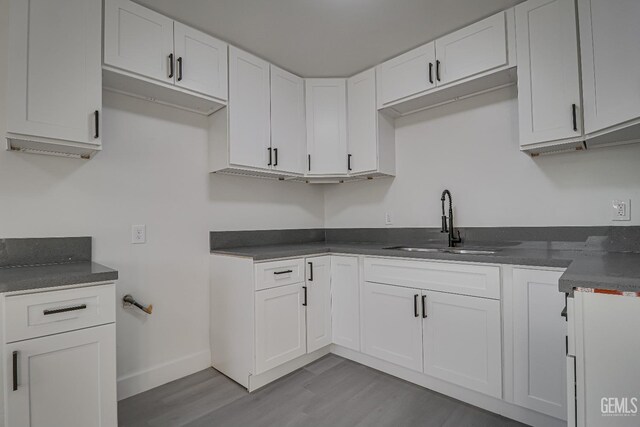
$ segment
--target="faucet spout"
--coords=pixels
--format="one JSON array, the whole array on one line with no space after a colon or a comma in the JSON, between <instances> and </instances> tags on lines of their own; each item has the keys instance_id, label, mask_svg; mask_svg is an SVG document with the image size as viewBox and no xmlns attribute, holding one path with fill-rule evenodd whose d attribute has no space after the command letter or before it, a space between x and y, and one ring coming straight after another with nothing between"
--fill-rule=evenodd
<instances>
[{"instance_id":1,"label":"faucet spout","mask_svg":"<svg viewBox=\"0 0 640 427\"><path fill-rule=\"evenodd\" d=\"M461 243L462 241L459 230L455 230L454 223L454 219L452 205L452 197L450 191L446 188L442 193L441 197L442 207L442 224L441 233L448 233L448 247L455 247L456 243ZM445 213L445 202L448 195L449 200L449 204L448 219Z\"/></svg>"}]
</instances>

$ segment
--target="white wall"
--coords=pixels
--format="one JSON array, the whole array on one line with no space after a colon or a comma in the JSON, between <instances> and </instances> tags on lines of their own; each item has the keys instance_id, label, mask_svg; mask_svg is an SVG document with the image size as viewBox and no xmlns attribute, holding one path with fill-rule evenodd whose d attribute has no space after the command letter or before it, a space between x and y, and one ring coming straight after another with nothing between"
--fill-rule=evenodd
<instances>
[{"instance_id":1,"label":"white wall","mask_svg":"<svg viewBox=\"0 0 640 427\"><path fill-rule=\"evenodd\" d=\"M448 188L453 194L457 224L461 226L542 226L615 225L610 219L610 201L615 198L632 198L631 222L616 223L620 225L640 225L640 144L596 149L584 152L539 157L534 159L518 151L516 88L511 87L412 115L396 121L397 178L359 182L329 187L325 192L325 223L327 227L385 227L384 212L391 212L394 227L422 226L440 227L440 197L443 189Z\"/></svg>"},{"instance_id":2,"label":"white wall","mask_svg":"<svg viewBox=\"0 0 640 427\"><path fill-rule=\"evenodd\" d=\"M321 188L302 184L207 174L207 118L124 96L104 92L103 151L90 161L0 151L0 237L93 236L94 260L119 270L118 297L130 292L145 303L154 303L154 313L150 316L119 307L117 314L117 336L118 372L121 392L127 394L209 365L208 234L210 230L283 228L310 228L323 226L323 193ZM6 81L6 0L0 2L0 82ZM130 228L132 224L147 224L147 245L130 245ZM5 86L2 82L0 92L0 136L5 134Z\"/></svg>"}]
</instances>

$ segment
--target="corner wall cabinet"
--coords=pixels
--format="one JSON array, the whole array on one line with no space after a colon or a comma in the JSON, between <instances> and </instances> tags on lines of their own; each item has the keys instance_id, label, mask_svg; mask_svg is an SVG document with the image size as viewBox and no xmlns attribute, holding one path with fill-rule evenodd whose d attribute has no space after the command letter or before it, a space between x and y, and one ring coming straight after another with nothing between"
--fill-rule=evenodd
<instances>
[{"instance_id":1,"label":"corner wall cabinet","mask_svg":"<svg viewBox=\"0 0 640 427\"><path fill-rule=\"evenodd\" d=\"M104 84L107 89L174 106L202 114L209 115L227 104L227 44L212 37L128 0L106 0L104 8Z\"/></svg>"},{"instance_id":2,"label":"corner wall cabinet","mask_svg":"<svg viewBox=\"0 0 640 427\"><path fill-rule=\"evenodd\" d=\"M46 290L33 293L0 295L4 308L3 322L5 326L3 343L5 414L6 426L20 426L113 427L117 426L115 314L115 284L79 286L62 290Z\"/></svg>"},{"instance_id":3,"label":"corner wall cabinet","mask_svg":"<svg viewBox=\"0 0 640 427\"><path fill-rule=\"evenodd\" d=\"M89 158L101 150L102 92L101 63L101 0L33 0L29 1L11 0L9 4L8 80L7 91L7 148L13 150L82 158Z\"/></svg>"}]
</instances>

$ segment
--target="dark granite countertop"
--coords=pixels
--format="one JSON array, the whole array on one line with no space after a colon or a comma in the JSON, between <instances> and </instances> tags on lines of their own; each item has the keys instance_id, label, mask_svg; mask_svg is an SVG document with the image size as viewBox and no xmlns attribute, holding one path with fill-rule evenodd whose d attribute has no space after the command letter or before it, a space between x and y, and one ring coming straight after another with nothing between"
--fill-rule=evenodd
<instances>
[{"instance_id":1,"label":"dark granite countertop","mask_svg":"<svg viewBox=\"0 0 640 427\"><path fill-rule=\"evenodd\" d=\"M20 266L4 267L0 268L0 293L30 290L86 283L108 281L115 281L118 277L117 271L96 263L90 262L78 262L70 263L29 266Z\"/></svg>"},{"instance_id":2,"label":"dark granite countertop","mask_svg":"<svg viewBox=\"0 0 640 427\"><path fill-rule=\"evenodd\" d=\"M605 238L589 238L582 241L491 241L465 242L462 248L494 250L494 254L457 254L438 252L410 252L385 248L402 245L397 243L335 242L304 242L296 243L215 248L210 253L252 258L256 262L267 261L282 258L316 255L327 253L380 256L435 260L566 268L558 283L560 291L572 294L574 287L596 288L632 292L640 292L640 252L634 251L616 252L617 247ZM444 248L442 240L417 244L411 244L406 246Z\"/></svg>"},{"instance_id":3,"label":"dark granite countertop","mask_svg":"<svg viewBox=\"0 0 640 427\"><path fill-rule=\"evenodd\" d=\"M327 253L382 256L423 259L521 265L553 267L567 267L576 256L581 253L579 248L574 245L564 245L560 242L555 246L540 242L521 242L515 246L512 241L507 247L498 243L488 243L466 244L463 249L471 249L494 250L494 254L457 254L442 252L411 252L387 248L399 245L386 243L345 243L318 242L310 243L258 246L250 246L212 250L211 253L252 258L255 261L267 261L282 258L316 255ZM411 246L430 248L443 248L440 244L424 244Z\"/></svg>"}]
</instances>

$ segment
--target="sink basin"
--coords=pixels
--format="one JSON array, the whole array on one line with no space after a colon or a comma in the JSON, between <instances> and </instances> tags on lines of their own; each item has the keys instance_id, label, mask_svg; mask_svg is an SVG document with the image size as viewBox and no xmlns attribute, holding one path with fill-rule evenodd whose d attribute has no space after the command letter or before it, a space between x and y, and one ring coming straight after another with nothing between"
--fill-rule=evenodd
<instances>
[{"instance_id":1,"label":"sink basin","mask_svg":"<svg viewBox=\"0 0 640 427\"><path fill-rule=\"evenodd\" d=\"M494 250L466 249L460 248L432 248L414 247L396 246L383 248L385 249L411 252L441 253L463 254L470 255L487 255L494 254L497 252Z\"/></svg>"},{"instance_id":2,"label":"sink basin","mask_svg":"<svg viewBox=\"0 0 640 427\"><path fill-rule=\"evenodd\" d=\"M459 249L452 248L448 249L443 249L442 252L458 254L479 255L484 255L495 254L496 251L492 250L486 250L464 249Z\"/></svg>"},{"instance_id":3,"label":"sink basin","mask_svg":"<svg viewBox=\"0 0 640 427\"><path fill-rule=\"evenodd\" d=\"M392 247L387 247L383 249L398 250L412 252L426 252L435 253L440 252L443 250L436 248L429 248L411 247L396 246Z\"/></svg>"}]
</instances>

